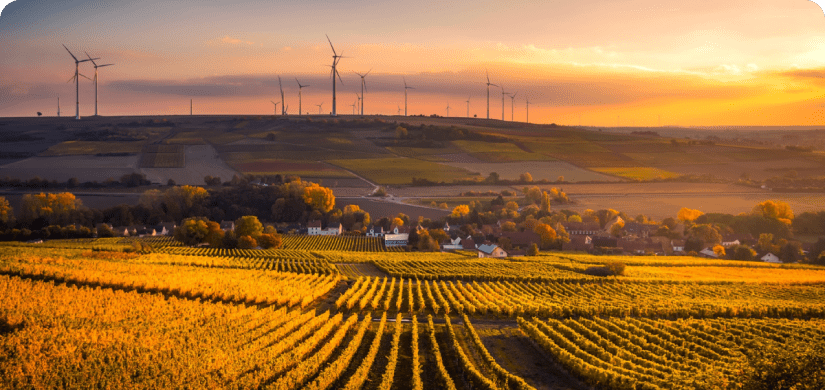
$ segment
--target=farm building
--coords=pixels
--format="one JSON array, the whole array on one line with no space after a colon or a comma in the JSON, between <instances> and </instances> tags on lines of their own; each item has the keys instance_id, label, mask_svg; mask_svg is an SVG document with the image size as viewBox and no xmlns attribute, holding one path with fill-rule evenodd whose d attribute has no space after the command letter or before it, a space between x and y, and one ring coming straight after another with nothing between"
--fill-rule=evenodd
<instances>
[{"instance_id":1,"label":"farm building","mask_svg":"<svg viewBox=\"0 0 825 390\"><path fill-rule=\"evenodd\" d=\"M682 240L672 240L671 243L672 250L675 254L676 253L684 252L684 248L685 242Z\"/></svg>"},{"instance_id":2,"label":"farm building","mask_svg":"<svg viewBox=\"0 0 825 390\"><path fill-rule=\"evenodd\" d=\"M464 249L462 243L463 240L458 236L455 237L450 239L448 244L443 244L442 247L443 250L455 250Z\"/></svg>"},{"instance_id":3,"label":"farm building","mask_svg":"<svg viewBox=\"0 0 825 390\"><path fill-rule=\"evenodd\" d=\"M308 222L307 227L307 235L321 235L325 236L340 235L343 231L342 225L340 223L336 223L328 225L326 229L322 229L321 221L317 220Z\"/></svg>"},{"instance_id":4,"label":"farm building","mask_svg":"<svg viewBox=\"0 0 825 390\"><path fill-rule=\"evenodd\" d=\"M366 234L364 234L368 237L383 237L385 233L384 234L384 230L382 226L370 225L366 230Z\"/></svg>"},{"instance_id":5,"label":"farm building","mask_svg":"<svg viewBox=\"0 0 825 390\"><path fill-rule=\"evenodd\" d=\"M234 221L221 221L220 226L221 230L226 231L224 232L233 231L235 227Z\"/></svg>"},{"instance_id":6,"label":"farm building","mask_svg":"<svg viewBox=\"0 0 825 390\"><path fill-rule=\"evenodd\" d=\"M602 229L600 228L598 223L590 222L563 222L562 225L570 236L581 235L591 236L602 232Z\"/></svg>"},{"instance_id":7,"label":"farm building","mask_svg":"<svg viewBox=\"0 0 825 390\"><path fill-rule=\"evenodd\" d=\"M406 246L409 241L409 234L410 230L409 227L405 227L393 226L389 232L384 235L385 247Z\"/></svg>"},{"instance_id":8,"label":"farm building","mask_svg":"<svg viewBox=\"0 0 825 390\"><path fill-rule=\"evenodd\" d=\"M472 237L467 237L469 238L463 239L461 241L462 249L467 250L475 250L477 247L476 243Z\"/></svg>"},{"instance_id":9,"label":"farm building","mask_svg":"<svg viewBox=\"0 0 825 390\"><path fill-rule=\"evenodd\" d=\"M778 256L772 253L768 252L760 257L760 258L763 262L774 263L781 263L781 261Z\"/></svg>"},{"instance_id":10,"label":"farm building","mask_svg":"<svg viewBox=\"0 0 825 390\"><path fill-rule=\"evenodd\" d=\"M718 258L718 256L711 248L707 247L703 249L698 253L702 256L709 258Z\"/></svg>"},{"instance_id":11,"label":"farm building","mask_svg":"<svg viewBox=\"0 0 825 390\"><path fill-rule=\"evenodd\" d=\"M588 252L593 249L592 241L591 236L577 235L575 236L570 236L570 241L563 244L562 249L564 251L575 251Z\"/></svg>"},{"instance_id":12,"label":"farm building","mask_svg":"<svg viewBox=\"0 0 825 390\"><path fill-rule=\"evenodd\" d=\"M477 249L479 258L503 258L508 256L507 252L505 251L497 245L481 244L483 245L479 245Z\"/></svg>"},{"instance_id":13,"label":"farm building","mask_svg":"<svg viewBox=\"0 0 825 390\"><path fill-rule=\"evenodd\" d=\"M501 232L500 237L505 237L509 239L514 247L520 247L524 248L528 247L532 243L541 244L541 237L537 233L530 231L526 231L522 232Z\"/></svg>"}]
</instances>

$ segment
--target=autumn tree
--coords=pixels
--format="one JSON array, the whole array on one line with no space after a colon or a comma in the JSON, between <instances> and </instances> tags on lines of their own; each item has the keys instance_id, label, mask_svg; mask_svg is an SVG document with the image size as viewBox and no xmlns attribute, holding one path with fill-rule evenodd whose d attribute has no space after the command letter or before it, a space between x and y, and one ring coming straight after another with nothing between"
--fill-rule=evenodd
<instances>
[{"instance_id":1,"label":"autumn tree","mask_svg":"<svg viewBox=\"0 0 825 390\"><path fill-rule=\"evenodd\" d=\"M264 233L259 236L257 240L258 245L260 245L264 249L277 249L281 247L282 243L282 236L276 232L274 233Z\"/></svg>"},{"instance_id":2,"label":"autumn tree","mask_svg":"<svg viewBox=\"0 0 825 390\"><path fill-rule=\"evenodd\" d=\"M773 234L767 233L763 233L759 235L757 247L763 251L773 251L773 244L774 238Z\"/></svg>"},{"instance_id":3,"label":"autumn tree","mask_svg":"<svg viewBox=\"0 0 825 390\"><path fill-rule=\"evenodd\" d=\"M166 211L166 215L177 221L187 216L194 215L203 215L204 201L208 197L208 193L205 189L201 187L185 185L167 189L164 193L162 206Z\"/></svg>"},{"instance_id":4,"label":"autumn tree","mask_svg":"<svg viewBox=\"0 0 825 390\"><path fill-rule=\"evenodd\" d=\"M714 253L717 257L722 258L726 256L725 248L721 245L715 245L712 249Z\"/></svg>"},{"instance_id":5,"label":"autumn tree","mask_svg":"<svg viewBox=\"0 0 825 390\"><path fill-rule=\"evenodd\" d=\"M534 227L534 232L540 235L541 241L541 247L544 249L550 248L553 244L557 236L556 231L549 225L542 223L540 223Z\"/></svg>"},{"instance_id":6,"label":"autumn tree","mask_svg":"<svg viewBox=\"0 0 825 390\"><path fill-rule=\"evenodd\" d=\"M515 232L517 231L516 224L511 221L507 221L501 224L501 230L505 232Z\"/></svg>"},{"instance_id":7,"label":"autumn tree","mask_svg":"<svg viewBox=\"0 0 825 390\"><path fill-rule=\"evenodd\" d=\"M519 180L524 183L529 183L533 181L533 177L532 176L529 172L525 172L525 173L520 174Z\"/></svg>"},{"instance_id":8,"label":"autumn tree","mask_svg":"<svg viewBox=\"0 0 825 390\"><path fill-rule=\"evenodd\" d=\"M793 212L787 203L780 201L775 202L770 200L768 200L755 205L752 211L752 214L761 216L767 219L777 220L787 225L791 225L794 218Z\"/></svg>"},{"instance_id":9,"label":"autumn tree","mask_svg":"<svg viewBox=\"0 0 825 390\"><path fill-rule=\"evenodd\" d=\"M538 256L539 254L539 249L537 244L535 243L531 243L528 247L526 254L526 256Z\"/></svg>"},{"instance_id":10,"label":"autumn tree","mask_svg":"<svg viewBox=\"0 0 825 390\"><path fill-rule=\"evenodd\" d=\"M240 218L235 221L235 227L234 232L236 236L240 238L244 236L249 236L256 239L262 234L264 229L262 224L256 216L245 216Z\"/></svg>"},{"instance_id":11,"label":"autumn tree","mask_svg":"<svg viewBox=\"0 0 825 390\"><path fill-rule=\"evenodd\" d=\"M75 213L82 204L72 193L64 192L66 193L53 193L27 194L22 197L22 219L28 223L30 223L36 219L43 218L50 225L65 225L73 222L73 218Z\"/></svg>"},{"instance_id":12,"label":"autumn tree","mask_svg":"<svg viewBox=\"0 0 825 390\"><path fill-rule=\"evenodd\" d=\"M610 228L610 234L615 237L617 237L617 238L621 236L625 225L625 223L622 219L618 219L616 223L613 224Z\"/></svg>"},{"instance_id":13,"label":"autumn tree","mask_svg":"<svg viewBox=\"0 0 825 390\"><path fill-rule=\"evenodd\" d=\"M525 197L528 202L536 204L541 202L542 196L542 192L540 188L536 186L529 188L525 187L523 190Z\"/></svg>"},{"instance_id":14,"label":"autumn tree","mask_svg":"<svg viewBox=\"0 0 825 390\"><path fill-rule=\"evenodd\" d=\"M363 227L368 226L371 222L370 214L363 210L362 211L358 205L346 205L344 208L340 221L343 226L346 230L359 230Z\"/></svg>"},{"instance_id":15,"label":"autumn tree","mask_svg":"<svg viewBox=\"0 0 825 390\"><path fill-rule=\"evenodd\" d=\"M210 221L205 218L198 217L184 219L181 224L175 228L173 236L178 241L188 245L195 245L206 242L210 242L210 245L219 246L218 243L222 238L223 232L217 222Z\"/></svg>"},{"instance_id":16,"label":"autumn tree","mask_svg":"<svg viewBox=\"0 0 825 390\"><path fill-rule=\"evenodd\" d=\"M581 223L582 221L582 219L580 215L572 215L567 218L568 223L569 222L574 222Z\"/></svg>"},{"instance_id":17,"label":"autumn tree","mask_svg":"<svg viewBox=\"0 0 825 390\"><path fill-rule=\"evenodd\" d=\"M721 243L722 237L717 228L712 225L708 224L700 224L690 227L690 235L698 238L704 242L704 243L709 245Z\"/></svg>"},{"instance_id":18,"label":"autumn tree","mask_svg":"<svg viewBox=\"0 0 825 390\"><path fill-rule=\"evenodd\" d=\"M542 193L541 200L540 211L544 213L549 214L551 209L551 199L549 194L545 191L543 192Z\"/></svg>"},{"instance_id":19,"label":"autumn tree","mask_svg":"<svg viewBox=\"0 0 825 390\"><path fill-rule=\"evenodd\" d=\"M450 239L450 236L442 229L430 229L429 232L430 237L431 237L438 243L445 242Z\"/></svg>"},{"instance_id":20,"label":"autumn tree","mask_svg":"<svg viewBox=\"0 0 825 390\"><path fill-rule=\"evenodd\" d=\"M430 235L428 231L424 230L418 233L418 238L416 244L416 248L420 251L435 251L440 249L438 242Z\"/></svg>"},{"instance_id":21,"label":"autumn tree","mask_svg":"<svg viewBox=\"0 0 825 390\"><path fill-rule=\"evenodd\" d=\"M700 216L704 214L704 213L698 210L691 209L684 207L679 210L676 218L684 222L691 222Z\"/></svg>"},{"instance_id":22,"label":"autumn tree","mask_svg":"<svg viewBox=\"0 0 825 390\"><path fill-rule=\"evenodd\" d=\"M8 201L4 197L0 197L0 226L6 225L11 219L13 215L13 210Z\"/></svg>"},{"instance_id":23,"label":"autumn tree","mask_svg":"<svg viewBox=\"0 0 825 390\"><path fill-rule=\"evenodd\" d=\"M238 237L238 241L237 246L240 249L252 249L258 246L256 239L251 237L252 236L244 235Z\"/></svg>"},{"instance_id":24,"label":"autumn tree","mask_svg":"<svg viewBox=\"0 0 825 390\"><path fill-rule=\"evenodd\" d=\"M319 185L315 183L311 183L305 187L304 186L303 198L306 204L324 213L331 211L335 205L335 198L331 189Z\"/></svg>"},{"instance_id":25,"label":"autumn tree","mask_svg":"<svg viewBox=\"0 0 825 390\"><path fill-rule=\"evenodd\" d=\"M467 205L457 205L453 210L450 215L450 218L456 219L460 219L464 217L469 214L470 210L469 206Z\"/></svg>"}]
</instances>

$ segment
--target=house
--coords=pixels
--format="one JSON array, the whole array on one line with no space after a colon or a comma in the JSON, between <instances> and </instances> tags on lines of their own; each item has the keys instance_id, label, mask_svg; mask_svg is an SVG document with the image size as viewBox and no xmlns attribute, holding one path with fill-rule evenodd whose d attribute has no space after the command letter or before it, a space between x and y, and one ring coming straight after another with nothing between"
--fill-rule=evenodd
<instances>
[{"instance_id":1,"label":"house","mask_svg":"<svg viewBox=\"0 0 825 390\"><path fill-rule=\"evenodd\" d=\"M675 253L680 253L684 252L684 247L685 243L684 240L671 240L671 244L672 250Z\"/></svg>"},{"instance_id":2,"label":"house","mask_svg":"<svg viewBox=\"0 0 825 390\"><path fill-rule=\"evenodd\" d=\"M114 233L115 236L127 237L131 235L130 234L129 228L121 226L120 227L116 227L112 229Z\"/></svg>"},{"instance_id":3,"label":"house","mask_svg":"<svg viewBox=\"0 0 825 390\"><path fill-rule=\"evenodd\" d=\"M174 231L177 226L176 226L175 222L163 222L155 227L155 229L158 235L173 235Z\"/></svg>"},{"instance_id":4,"label":"house","mask_svg":"<svg viewBox=\"0 0 825 390\"><path fill-rule=\"evenodd\" d=\"M133 235L136 235L140 237L149 236L156 236L157 234L155 228L151 226L147 226L143 225L144 226L138 226L134 227L134 231Z\"/></svg>"},{"instance_id":5,"label":"house","mask_svg":"<svg viewBox=\"0 0 825 390\"><path fill-rule=\"evenodd\" d=\"M492 245L488 244L479 245L477 249L479 258L502 258L507 257L507 252L505 251L497 245L493 244Z\"/></svg>"},{"instance_id":6,"label":"house","mask_svg":"<svg viewBox=\"0 0 825 390\"><path fill-rule=\"evenodd\" d=\"M772 253L768 252L759 258L764 262L773 263L779 263L783 262L779 259L779 257Z\"/></svg>"},{"instance_id":7,"label":"house","mask_svg":"<svg viewBox=\"0 0 825 390\"><path fill-rule=\"evenodd\" d=\"M447 222L445 222L445 224L443 228L444 231L448 233L458 233L460 230L460 225L454 224L456 225L451 225Z\"/></svg>"},{"instance_id":8,"label":"house","mask_svg":"<svg viewBox=\"0 0 825 390\"><path fill-rule=\"evenodd\" d=\"M727 235L723 236L721 244L722 246L727 248L731 246L738 245L752 245L756 243L756 241L750 233L745 234L735 234Z\"/></svg>"},{"instance_id":9,"label":"house","mask_svg":"<svg viewBox=\"0 0 825 390\"><path fill-rule=\"evenodd\" d=\"M624 226L624 230L627 235L639 238L645 238L649 237L651 232L655 232L658 228L657 225L646 224L634 222L626 222Z\"/></svg>"},{"instance_id":10,"label":"house","mask_svg":"<svg viewBox=\"0 0 825 390\"><path fill-rule=\"evenodd\" d=\"M404 246L408 245L410 228L402 226L392 226L389 232L385 233L384 238L384 242L386 247Z\"/></svg>"},{"instance_id":11,"label":"house","mask_svg":"<svg viewBox=\"0 0 825 390\"><path fill-rule=\"evenodd\" d=\"M221 230L226 231L224 232L234 231L235 227L234 221L221 221L220 226Z\"/></svg>"},{"instance_id":12,"label":"house","mask_svg":"<svg viewBox=\"0 0 825 390\"><path fill-rule=\"evenodd\" d=\"M563 222L562 225L571 237L575 235L588 236L592 236L602 232L602 230L598 223L592 222Z\"/></svg>"},{"instance_id":13,"label":"house","mask_svg":"<svg viewBox=\"0 0 825 390\"><path fill-rule=\"evenodd\" d=\"M590 236L577 235L575 236L570 236L570 241L563 244L562 249L564 251L577 251L588 252L593 249L592 240Z\"/></svg>"},{"instance_id":14,"label":"house","mask_svg":"<svg viewBox=\"0 0 825 390\"><path fill-rule=\"evenodd\" d=\"M630 254L643 255L647 252L645 252L647 244L644 240L629 238L617 240L617 246L622 249L623 252Z\"/></svg>"},{"instance_id":15,"label":"house","mask_svg":"<svg viewBox=\"0 0 825 390\"><path fill-rule=\"evenodd\" d=\"M618 248L618 239L611 237L592 237L592 243L595 248Z\"/></svg>"},{"instance_id":16,"label":"house","mask_svg":"<svg viewBox=\"0 0 825 390\"><path fill-rule=\"evenodd\" d=\"M366 230L366 234L364 234L368 237L383 237L384 235L384 230L382 226L370 225L369 225Z\"/></svg>"},{"instance_id":17,"label":"house","mask_svg":"<svg viewBox=\"0 0 825 390\"><path fill-rule=\"evenodd\" d=\"M707 247L699 251L699 255L709 258L718 258L718 256L711 248Z\"/></svg>"},{"instance_id":18,"label":"house","mask_svg":"<svg viewBox=\"0 0 825 390\"><path fill-rule=\"evenodd\" d=\"M464 249L462 243L462 239L458 236L455 237L450 239L448 244L443 244L442 247L443 250L455 250Z\"/></svg>"},{"instance_id":19,"label":"house","mask_svg":"<svg viewBox=\"0 0 825 390\"><path fill-rule=\"evenodd\" d=\"M328 225L326 229L322 229L322 225L320 220L316 220L312 221L309 221L307 225L307 235L324 235L322 236L340 235L343 231L341 223L335 223Z\"/></svg>"},{"instance_id":20,"label":"house","mask_svg":"<svg viewBox=\"0 0 825 390\"><path fill-rule=\"evenodd\" d=\"M505 237L509 239L512 245L515 247L527 248L532 243L541 244L541 239L540 235L534 232L530 231L526 231L522 232L502 232L500 237Z\"/></svg>"}]
</instances>

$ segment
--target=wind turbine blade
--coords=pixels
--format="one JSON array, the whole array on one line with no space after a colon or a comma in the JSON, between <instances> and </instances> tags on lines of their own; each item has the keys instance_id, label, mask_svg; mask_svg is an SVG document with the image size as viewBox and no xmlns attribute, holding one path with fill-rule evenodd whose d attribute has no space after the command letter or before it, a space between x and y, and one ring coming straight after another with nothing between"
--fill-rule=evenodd
<instances>
[{"instance_id":1,"label":"wind turbine blade","mask_svg":"<svg viewBox=\"0 0 825 390\"><path fill-rule=\"evenodd\" d=\"M490 71L486 70L487 83L490 84L489 73L489 72Z\"/></svg>"},{"instance_id":2,"label":"wind turbine blade","mask_svg":"<svg viewBox=\"0 0 825 390\"><path fill-rule=\"evenodd\" d=\"M335 74L338 76L339 80L343 86L344 83L343 80L341 78L340 73L336 70L338 69L334 69Z\"/></svg>"},{"instance_id":3,"label":"wind turbine blade","mask_svg":"<svg viewBox=\"0 0 825 390\"><path fill-rule=\"evenodd\" d=\"M100 68L99 67L111 66L116 64L103 64L105 65L100 65L96 67Z\"/></svg>"},{"instance_id":4,"label":"wind turbine blade","mask_svg":"<svg viewBox=\"0 0 825 390\"><path fill-rule=\"evenodd\" d=\"M363 78L362 80L362 84L364 88L365 91L368 91L366 84Z\"/></svg>"},{"instance_id":5,"label":"wind turbine blade","mask_svg":"<svg viewBox=\"0 0 825 390\"><path fill-rule=\"evenodd\" d=\"M72 56L75 61L77 61L77 59L72 53L65 45L64 43L63 46L67 51Z\"/></svg>"},{"instance_id":6,"label":"wind turbine blade","mask_svg":"<svg viewBox=\"0 0 825 390\"><path fill-rule=\"evenodd\" d=\"M488 84L491 86L500 87L498 85L494 84Z\"/></svg>"},{"instance_id":7,"label":"wind turbine blade","mask_svg":"<svg viewBox=\"0 0 825 390\"><path fill-rule=\"evenodd\" d=\"M91 81L95 81L90 78L82 74L79 74L79 76L81 76Z\"/></svg>"},{"instance_id":8,"label":"wind turbine blade","mask_svg":"<svg viewBox=\"0 0 825 390\"><path fill-rule=\"evenodd\" d=\"M72 82L75 78L77 76L73 75L67 82L67 83Z\"/></svg>"},{"instance_id":9,"label":"wind turbine blade","mask_svg":"<svg viewBox=\"0 0 825 390\"><path fill-rule=\"evenodd\" d=\"M89 52L84 51L85 55L86 54L88 59L93 63L96 68L97 66L97 65L88 53Z\"/></svg>"},{"instance_id":10,"label":"wind turbine blade","mask_svg":"<svg viewBox=\"0 0 825 390\"><path fill-rule=\"evenodd\" d=\"M337 56L337 52L336 54L334 47L331 42L331 41L326 33L325 35L327 38L330 45L335 56Z\"/></svg>"},{"instance_id":11,"label":"wind turbine blade","mask_svg":"<svg viewBox=\"0 0 825 390\"><path fill-rule=\"evenodd\" d=\"M368 75L373 69L372 67L364 76Z\"/></svg>"}]
</instances>

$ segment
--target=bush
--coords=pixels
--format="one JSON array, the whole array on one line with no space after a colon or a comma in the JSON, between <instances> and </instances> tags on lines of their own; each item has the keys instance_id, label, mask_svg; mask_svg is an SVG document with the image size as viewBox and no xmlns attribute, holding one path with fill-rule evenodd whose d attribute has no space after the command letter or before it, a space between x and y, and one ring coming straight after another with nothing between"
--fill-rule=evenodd
<instances>
[{"instance_id":1,"label":"bush","mask_svg":"<svg viewBox=\"0 0 825 390\"><path fill-rule=\"evenodd\" d=\"M588 275L605 277L610 276L615 276L624 275L624 273L626 266L624 263L618 262L610 262L603 266L595 266L589 267L583 272Z\"/></svg>"},{"instance_id":2,"label":"bush","mask_svg":"<svg viewBox=\"0 0 825 390\"><path fill-rule=\"evenodd\" d=\"M259 245L264 249L277 249L281 247L282 243L282 238L280 234L276 233L265 233L261 234L257 240Z\"/></svg>"},{"instance_id":3,"label":"bush","mask_svg":"<svg viewBox=\"0 0 825 390\"><path fill-rule=\"evenodd\" d=\"M624 275L625 270L626 266L624 263L618 262L609 262L611 263L606 264L606 268L608 268L612 273L612 274L617 276L620 275Z\"/></svg>"},{"instance_id":4,"label":"bush","mask_svg":"<svg viewBox=\"0 0 825 390\"><path fill-rule=\"evenodd\" d=\"M237 247L240 249L251 249L257 247L258 245L257 241L249 235L239 236Z\"/></svg>"}]
</instances>

